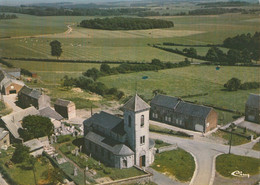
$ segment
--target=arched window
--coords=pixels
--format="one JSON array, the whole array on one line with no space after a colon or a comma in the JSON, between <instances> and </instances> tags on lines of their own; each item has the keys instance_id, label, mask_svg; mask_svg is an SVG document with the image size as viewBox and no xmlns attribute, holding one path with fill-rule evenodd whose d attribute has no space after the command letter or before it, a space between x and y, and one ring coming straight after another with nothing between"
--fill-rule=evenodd
<instances>
[{"instance_id":1,"label":"arched window","mask_svg":"<svg viewBox=\"0 0 260 185\"><path fill-rule=\"evenodd\" d=\"M141 118L141 127L145 126L144 125L144 115L142 115Z\"/></svg>"},{"instance_id":2,"label":"arched window","mask_svg":"<svg viewBox=\"0 0 260 185\"><path fill-rule=\"evenodd\" d=\"M131 116L129 114L128 119L128 126L131 127Z\"/></svg>"}]
</instances>

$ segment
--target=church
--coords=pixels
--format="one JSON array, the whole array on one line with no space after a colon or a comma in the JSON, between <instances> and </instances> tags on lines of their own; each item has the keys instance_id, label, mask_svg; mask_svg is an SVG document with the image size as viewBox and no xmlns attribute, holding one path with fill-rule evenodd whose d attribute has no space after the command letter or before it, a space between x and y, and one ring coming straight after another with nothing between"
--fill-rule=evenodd
<instances>
[{"instance_id":1,"label":"church","mask_svg":"<svg viewBox=\"0 0 260 185\"><path fill-rule=\"evenodd\" d=\"M114 115L102 111L95 114L88 119L84 121L84 138L86 153L101 161L113 167L122 169L123 168L129 168L135 165L141 167L146 167L153 163L154 159L155 150L154 148L155 144L153 140L149 139L149 114L150 106L144 101L136 94L122 107L124 112L123 119Z\"/></svg>"}]
</instances>

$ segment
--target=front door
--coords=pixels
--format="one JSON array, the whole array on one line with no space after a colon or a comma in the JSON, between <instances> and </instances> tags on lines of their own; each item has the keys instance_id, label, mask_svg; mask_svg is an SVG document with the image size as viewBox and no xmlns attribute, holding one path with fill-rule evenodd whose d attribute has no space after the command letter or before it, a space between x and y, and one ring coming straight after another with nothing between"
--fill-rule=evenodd
<instances>
[{"instance_id":1,"label":"front door","mask_svg":"<svg viewBox=\"0 0 260 185\"><path fill-rule=\"evenodd\" d=\"M11 90L10 89L9 94L16 94L16 90Z\"/></svg>"},{"instance_id":2,"label":"front door","mask_svg":"<svg viewBox=\"0 0 260 185\"><path fill-rule=\"evenodd\" d=\"M145 160L145 155L141 156L140 157L139 163L140 167L145 167L145 163L146 159Z\"/></svg>"}]
</instances>

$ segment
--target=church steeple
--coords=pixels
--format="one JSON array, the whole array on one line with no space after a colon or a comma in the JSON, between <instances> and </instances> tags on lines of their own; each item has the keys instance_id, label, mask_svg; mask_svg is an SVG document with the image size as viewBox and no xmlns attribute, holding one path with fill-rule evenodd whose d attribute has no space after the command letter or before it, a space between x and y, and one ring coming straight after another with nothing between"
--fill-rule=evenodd
<instances>
[{"instance_id":1,"label":"church steeple","mask_svg":"<svg viewBox=\"0 0 260 185\"><path fill-rule=\"evenodd\" d=\"M123 106L124 114L124 130L126 131L127 135L127 142L129 143L130 147L135 153L135 164L139 166L147 166L149 160L148 156L149 152L149 112L150 106L136 94Z\"/></svg>"}]
</instances>

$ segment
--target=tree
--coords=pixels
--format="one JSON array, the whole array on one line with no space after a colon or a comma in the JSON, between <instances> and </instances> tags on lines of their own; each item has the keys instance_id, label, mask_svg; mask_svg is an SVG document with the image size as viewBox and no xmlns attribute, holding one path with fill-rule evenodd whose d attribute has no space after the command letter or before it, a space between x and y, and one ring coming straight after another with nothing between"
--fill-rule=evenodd
<instances>
[{"instance_id":1,"label":"tree","mask_svg":"<svg viewBox=\"0 0 260 185\"><path fill-rule=\"evenodd\" d=\"M22 163L28 161L30 157L29 151L29 147L25 146L22 144L16 144L15 146L15 150L11 159L12 162L17 163Z\"/></svg>"},{"instance_id":2,"label":"tree","mask_svg":"<svg viewBox=\"0 0 260 185\"><path fill-rule=\"evenodd\" d=\"M36 115L30 115L25 117L24 117L22 121L22 127L24 127L18 130L18 131L20 135L24 140L28 140L45 136L51 136L53 133L54 127L50 119L49 118Z\"/></svg>"},{"instance_id":3,"label":"tree","mask_svg":"<svg viewBox=\"0 0 260 185\"><path fill-rule=\"evenodd\" d=\"M100 75L100 71L99 70L95 68L90 68L92 69L89 69L85 72L83 74L84 76L91 77L95 82L96 80Z\"/></svg>"},{"instance_id":4,"label":"tree","mask_svg":"<svg viewBox=\"0 0 260 185\"><path fill-rule=\"evenodd\" d=\"M110 74L110 70L111 70L109 65L107 64L101 64L100 69L101 72L108 74Z\"/></svg>"},{"instance_id":5,"label":"tree","mask_svg":"<svg viewBox=\"0 0 260 185\"><path fill-rule=\"evenodd\" d=\"M51 54L52 56L56 56L57 58L58 60L59 58L60 57L62 52L63 52L61 47L61 43L59 41L55 40L51 42L50 41L51 50Z\"/></svg>"},{"instance_id":6,"label":"tree","mask_svg":"<svg viewBox=\"0 0 260 185\"><path fill-rule=\"evenodd\" d=\"M234 78L230 79L225 85L224 83L224 87L228 89L230 91L237 91L241 85L241 80L240 80L236 78Z\"/></svg>"}]
</instances>

